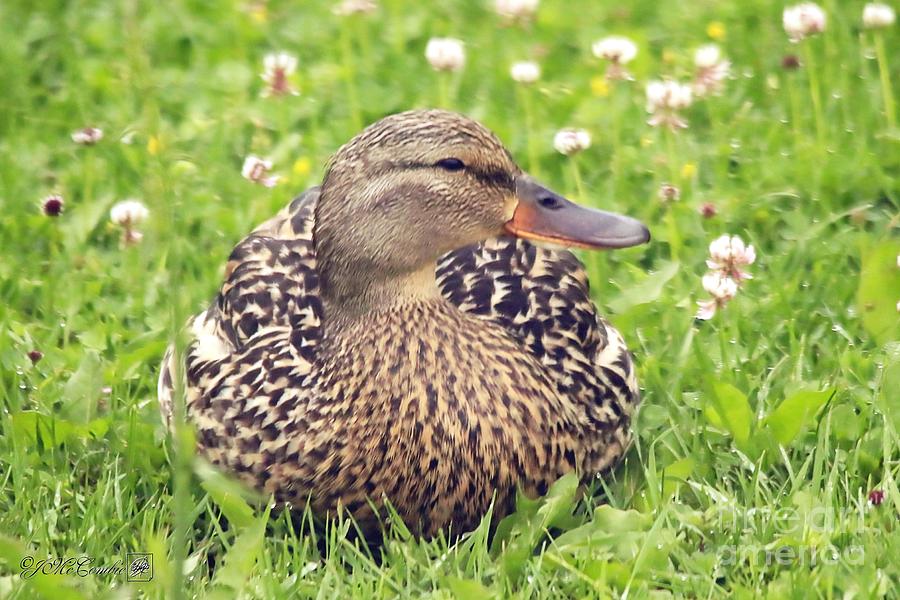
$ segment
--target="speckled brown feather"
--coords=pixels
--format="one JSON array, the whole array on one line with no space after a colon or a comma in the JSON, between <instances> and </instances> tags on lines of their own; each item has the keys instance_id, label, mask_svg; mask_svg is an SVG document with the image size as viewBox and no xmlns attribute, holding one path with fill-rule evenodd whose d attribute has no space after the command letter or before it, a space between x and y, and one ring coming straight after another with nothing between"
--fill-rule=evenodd
<instances>
[{"instance_id":1,"label":"speckled brown feather","mask_svg":"<svg viewBox=\"0 0 900 600\"><path fill-rule=\"evenodd\" d=\"M631 360L619 333L595 313L582 266L570 252L541 249L525 241L502 236L443 255L437 266L438 297L377 309L329 328L322 301L313 231L319 190L309 190L239 244L230 257L222 290L211 307L193 320L194 339L185 358L186 413L196 428L201 455L279 500L302 504L309 500L320 515L346 506L367 530L377 523L368 500L378 504L386 496L413 530L429 535L451 525L456 532L475 527L495 496L499 516L510 510L517 485L532 495L543 493L556 478L572 470L587 478L610 467L627 447L629 418L639 398ZM160 403L167 420L171 418L172 354L165 359L160 379Z\"/></svg>"}]
</instances>

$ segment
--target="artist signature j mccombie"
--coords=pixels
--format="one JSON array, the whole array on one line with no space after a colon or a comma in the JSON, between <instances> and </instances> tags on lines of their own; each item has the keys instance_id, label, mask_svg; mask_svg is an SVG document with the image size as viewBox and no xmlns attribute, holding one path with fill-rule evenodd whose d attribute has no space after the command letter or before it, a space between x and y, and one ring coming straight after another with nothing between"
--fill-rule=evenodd
<instances>
[{"instance_id":1,"label":"artist signature j mccombie","mask_svg":"<svg viewBox=\"0 0 900 600\"><path fill-rule=\"evenodd\" d=\"M111 565L97 565L93 557L85 556L62 558L56 558L36 559L31 556L25 556L20 563L21 570L20 575L23 579L30 579L37 575L68 575L84 577L93 575L108 576L119 576L127 572L123 560L117 560Z\"/></svg>"}]
</instances>

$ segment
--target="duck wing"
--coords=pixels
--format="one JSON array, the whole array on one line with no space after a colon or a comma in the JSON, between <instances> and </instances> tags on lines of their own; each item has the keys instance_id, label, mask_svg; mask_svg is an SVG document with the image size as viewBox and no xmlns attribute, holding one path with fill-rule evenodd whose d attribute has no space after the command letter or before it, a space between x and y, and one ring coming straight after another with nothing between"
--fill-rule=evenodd
<instances>
[{"instance_id":1,"label":"duck wing","mask_svg":"<svg viewBox=\"0 0 900 600\"><path fill-rule=\"evenodd\" d=\"M318 291L319 283L313 239L314 211L319 195L319 188L312 188L294 200L273 218L260 225L232 251L225 269L225 281L213 306L219 334L238 350L262 329L273 327L290 327L294 332L292 341L303 358L308 361L313 360L315 345L321 334L322 306Z\"/></svg>"},{"instance_id":2,"label":"duck wing","mask_svg":"<svg viewBox=\"0 0 900 600\"><path fill-rule=\"evenodd\" d=\"M586 408L589 419L598 428L607 431L624 430L639 399L639 394L631 356L620 333L599 315L590 297L588 280L582 264L574 254L566 250L544 249L524 240L503 236L453 251L443 256L438 263L437 272L438 285L444 297L460 309L474 316L497 324L505 329L544 366L560 392Z\"/></svg>"},{"instance_id":3,"label":"duck wing","mask_svg":"<svg viewBox=\"0 0 900 600\"><path fill-rule=\"evenodd\" d=\"M279 377L289 377L294 388L309 373L321 335L322 307L318 291L319 284L313 241L314 209L319 196L319 188L312 188L295 199L277 215L262 224L234 248L226 265L224 285L210 307L190 320L192 337L185 356L185 388L191 410L228 411L231 407L223 405L230 399L246 399L255 394L262 400L264 389ZM163 362L158 385L158 395L164 419L170 423L172 415L172 394L175 369L173 348L169 348ZM208 406L212 398L219 406Z\"/></svg>"}]
</instances>

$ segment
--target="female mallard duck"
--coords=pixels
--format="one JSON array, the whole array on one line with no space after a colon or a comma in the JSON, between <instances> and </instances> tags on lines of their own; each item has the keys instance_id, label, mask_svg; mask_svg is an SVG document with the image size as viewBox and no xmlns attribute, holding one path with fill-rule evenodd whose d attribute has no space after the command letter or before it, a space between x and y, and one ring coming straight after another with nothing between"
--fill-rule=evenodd
<instances>
[{"instance_id":1,"label":"female mallard duck","mask_svg":"<svg viewBox=\"0 0 900 600\"><path fill-rule=\"evenodd\" d=\"M378 523L372 504L388 499L408 525L427 536L451 525L456 532L475 527L495 497L495 515L510 511L517 487L534 497L568 471L590 476L610 467L627 447L629 419L639 397L631 360L620 334L595 312L583 267L570 251L538 248L532 242L587 248L622 248L648 242L648 229L633 219L578 206L536 183L521 171L498 139L482 125L454 113L427 109L390 116L369 127L336 152L321 186L306 192L236 246L227 265L224 284L211 307L194 318L185 365L186 414L197 430L200 454L280 501L310 504L319 515L345 506L365 529ZM159 394L164 416L171 421L172 364L168 358L161 373Z\"/></svg>"}]
</instances>

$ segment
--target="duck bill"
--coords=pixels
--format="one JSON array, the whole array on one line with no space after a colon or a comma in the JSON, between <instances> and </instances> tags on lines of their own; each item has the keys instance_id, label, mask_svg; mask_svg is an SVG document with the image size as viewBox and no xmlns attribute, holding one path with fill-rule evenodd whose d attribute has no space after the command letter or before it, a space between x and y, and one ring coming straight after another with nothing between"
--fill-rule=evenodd
<instances>
[{"instance_id":1,"label":"duck bill","mask_svg":"<svg viewBox=\"0 0 900 600\"><path fill-rule=\"evenodd\" d=\"M512 217L505 225L505 230L514 236L535 242L588 249L614 249L630 247L646 243L650 240L650 232L641 222L626 216L580 206L553 192L526 176L520 176L516 182L517 204Z\"/></svg>"}]
</instances>

